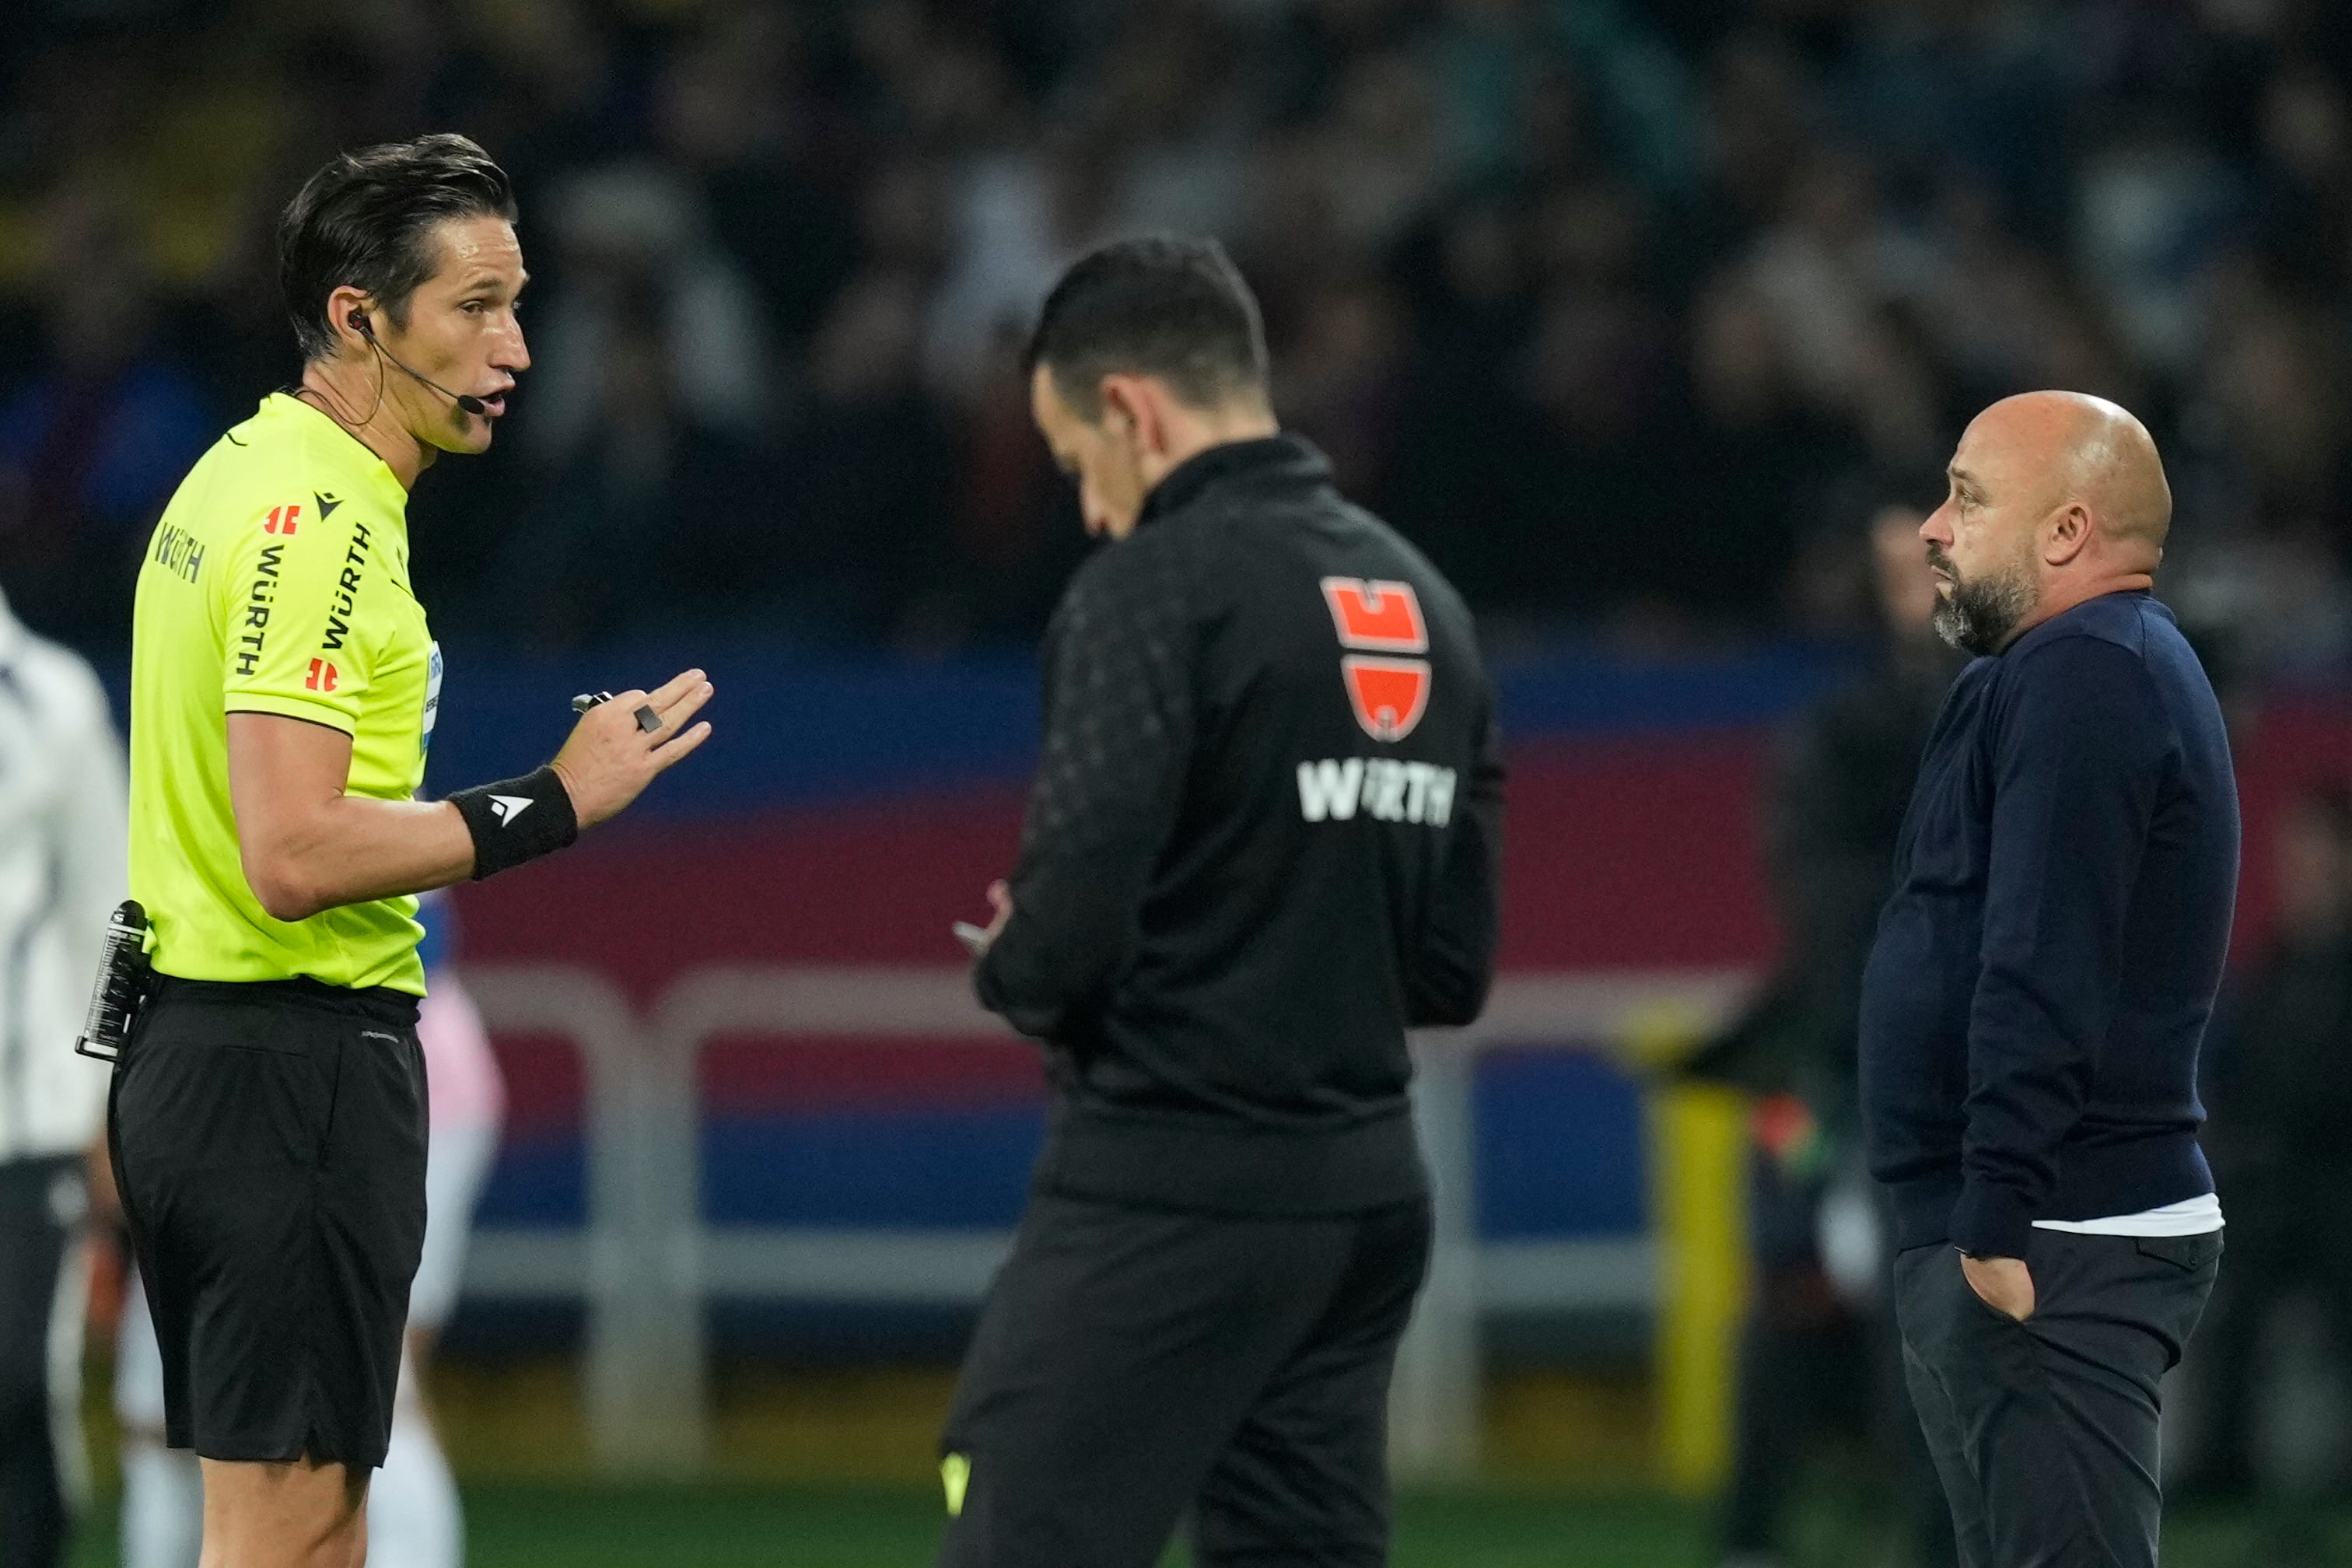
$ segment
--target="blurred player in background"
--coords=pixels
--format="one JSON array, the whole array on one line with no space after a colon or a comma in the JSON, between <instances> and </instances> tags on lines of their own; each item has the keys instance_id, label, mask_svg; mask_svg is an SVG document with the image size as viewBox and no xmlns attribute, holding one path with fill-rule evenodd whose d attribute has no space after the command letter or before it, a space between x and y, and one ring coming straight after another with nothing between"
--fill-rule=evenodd
<instances>
[{"instance_id":1,"label":"blurred player in background","mask_svg":"<svg viewBox=\"0 0 2352 1568\"><path fill-rule=\"evenodd\" d=\"M942 1441L949 1568L1148 1568L1189 1509L1196 1563L1386 1561L1386 1399L1395 1350L1426 1267L1432 1215L1409 1101L1408 1026L1469 1022L1482 1009L1494 968L1502 784L1489 686L1462 601L1416 550L1336 492L1325 458L1276 425L1256 301L1215 242L1169 238L1114 243L1077 261L1047 298L1030 348L1032 409L1056 462L1076 480L1086 527L1110 541L1075 576L1046 636L1043 748L1013 881L991 888L994 923L971 940L982 1003L1048 1046L1053 1121L1013 1254L987 1293Z\"/></svg>"},{"instance_id":2,"label":"blurred player in background","mask_svg":"<svg viewBox=\"0 0 2352 1568\"><path fill-rule=\"evenodd\" d=\"M2230 1196L2230 1267L2199 1336L2198 1354L2189 1369L2198 1390L2198 1468L2186 1483L2200 1490L2241 1493L2259 1489L2279 1532L2278 1546L2304 1557L2311 1549L2296 1537L2319 1526L2320 1502L2339 1483L2342 1442L2305 1443L2293 1459L2259 1437L2280 1383L2277 1350L2283 1309L2298 1303L2315 1309L2326 1350L2342 1365L2352 1350L2352 1165L2345 1157L2344 1129L2352 1123L2352 792L2332 781L2309 787L2285 812L2272 847L2277 898L2276 923L2259 956L2232 982L2216 1022L2207 1093L2213 1112L2207 1142L2217 1180Z\"/></svg>"},{"instance_id":3,"label":"blurred player in background","mask_svg":"<svg viewBox=\"0 0 2352 1568\"><path fill-rule=\"evenodd\" d=\"M480 1014L455 966L457 932L456 912L446 899L426 900L420 955L426 966L428 994L420 1007L418 1035L427 1072L430 1131L426 1173L427 1222L420 1265L411 1289L405 1349L387 1458L370 1497L369 1561L378 1568L455 1568L463 1559L462 1519L457 1493L425 1400L424 1380L436 1342L455 1310L474 1213L494 1162L505 1110L505 1087Z\"/></svg>"},{"instance_id":4,"label":"blurred player in background","mask_svg":"<svg viewBox=\"0 0 2352 1568\"><path fill-rule=\"evenodd\" d=\"M99 1144L107 1080L104 1065L73 1051L104 926L125 882L125 788L123 754L99 679L79 656L28 633L0 599L0 1562L13 1568L48 1568L63 1560L70 1508L81 1488L80 1343L88 1290L87 1221L91 1209L91 1156Z\"/></svg>"},{"instance_id":5,"label":"blurred player in background","mask_svg":"<svg viewBox=\"0 0 2352 1568\"><path fill-rule=\"evenodd\" d=\"M368 1500L368 1562L374 1568L457 1568L464 1556L460 1500L424 1398L423 1384L434 1342L455 1307L473 1214L493 1161L504 1112L505 1089L478 1009L453 965L456 918L445 897L425 899L419 912L428 988L416 1026L428 1079L430 1132L426 1171L427 1218L422 1258L411 1292L408 1324L389 1448ZM117 1346L115 1399L123 1434L122 1552L124 1568L196 1568L202 1532L202 1479L194 1455L164 1447L162 1367L143 1293L132 1282Z\"/></svg>"},{"instance_id":6,"label":"blurred player in background","mask_svg":"<svg viewBox=\"0 0 2352 1568\"><path fill-rule=\"evenodd\" d=\"M1823 1436L1839 1431L1877 1447L1891 1458L1919 1568L1940 1568L1955 1561L1949 1518L1905 1390L1884 1275L1888 1256L1877 1199L1861 1159L1855 1028L1861 978L1922 748L1960 659L1935 636L1936 581L1919 548L1923 510L1894 502L1875 510L1864 537L1882 640L1872 669L1805 708L1778 739L1764 808L1768 861L1785 945L1780 969L1756 1005L1687 1066L1693 1075L1733 1083L1755 1095L1748 1233L1756 1286L1741 1351L1734 1468L1720 1522L1726 1568L1766 1568L1783 1560L1790 1504Z\"/></svg>"}]
</instances>

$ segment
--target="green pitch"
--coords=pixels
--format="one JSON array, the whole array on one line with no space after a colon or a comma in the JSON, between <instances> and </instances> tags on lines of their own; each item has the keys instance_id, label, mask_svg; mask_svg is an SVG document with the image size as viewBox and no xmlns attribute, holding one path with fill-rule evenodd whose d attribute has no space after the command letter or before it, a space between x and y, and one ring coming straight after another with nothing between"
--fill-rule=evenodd
<instances>
[{"instance_id":1,"label":"green pitch","mask_svg":"<svg viewBox=\"0 0 2352 1568\"><path fill-rule=\"evenodd\" d=\"M503 1485L467 1489L469 1568L773 1568L782 1563L831 1568L926 1568L936 1547L941 1524L937 1499L928 1493L888 1490L761 1490L730 1489L576 1488ZM1400 1502L1394 1568L1712 1568L1705 1510L1661 1499L1465 1495L1409 1496ZM2260 1538L2250 1521L2192 1514L2167 1531L2166 1568L2239 1568ZM112 1568L116 1561L109 1508L79 1542L71 1568ZM1797 1563L1838 1561L1838 1568L1899 1568L1898 1558L1814 1550ZM2271 1568L2319 1560L2273 1550L2261 1558Z\"/></svg>"},{"instance_id":2,"label":"green pitch","mask_svg":"<svg viewBox=\"0 0 2352 1568\"><path fill-rule=\"evenodd\" d=\"M776 1568L780 1564L822 1565L825 1568L927 1568L944 1523L933 1494L883 1490L761 1490L722 1489L583 1489L498 1486L467 1489L468 1568ZM1681 1505L1655 1500L1539 1500L1483 1497L1408 1498L1401 1506L1395 1568L1556 1568L1562 1563L1629 1568L1694 1568L1702 1562L1703 1520ZM72 1568L111 1568L116 1561L110 1520L100 1519L79 1543Z\"/></svg>"},{"instance_id":3,"label":"green pitch","mask_svg":"<svg viewBox=\"0 0 2352 1568\"><path fill-rule=\"evenodd\" d=\"M842 1568L919 1568L932 1560L942 1523L936 1500L928 1495L883 1492L808 1494L761 1492L641 1493L583 1510L572 1495L485 1493L472 1508L473 1568L602 1568L605 1564L677 1564L680 1568L768 1568L780 1563L831 1564ZM1608 1504L1453 1500L1413 1500L1401 1521L1398 1568L1515 1568L1558 1564L1565 1539L1587 1543L1579 1561L1638 1565L1694 1563L1697 1535L1683 1510L1654 1502Z\"/></svg>"}]
</instances>

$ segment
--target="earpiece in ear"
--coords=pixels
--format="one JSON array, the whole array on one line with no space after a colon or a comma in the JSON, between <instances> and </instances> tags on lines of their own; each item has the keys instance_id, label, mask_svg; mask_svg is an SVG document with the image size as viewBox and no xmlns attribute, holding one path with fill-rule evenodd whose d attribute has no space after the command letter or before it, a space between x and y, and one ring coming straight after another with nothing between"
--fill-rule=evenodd
<instances>
[{"instance_id":1,"label":"earpiece in ear","mask_svg":"<svg viewBox=\"0 0 2352 1568\"><path fill-rule=\"evenodd\" d=\"M350 326L362 336L372 341L373 337L372 324L368 321L362 311L355 309L350 312L347 319Z\"/></svg>"}]
</instances>

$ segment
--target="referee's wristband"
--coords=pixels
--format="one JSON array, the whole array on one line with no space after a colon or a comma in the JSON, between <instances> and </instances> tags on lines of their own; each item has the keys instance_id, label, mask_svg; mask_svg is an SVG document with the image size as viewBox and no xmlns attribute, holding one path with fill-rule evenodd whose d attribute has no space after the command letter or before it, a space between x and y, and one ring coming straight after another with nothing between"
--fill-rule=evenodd
<instances>
[{"instance_id":1,"label":"referee's wristband","mask_svg":"<svg viewBox=\"0 0 2352 1568\"><path fill-rule=\"evenodd\" d=\"M551 764L523 777L463 789L446 798L458 809L472 839L476 855L472 879L478 880L565 847L577 838L578 823L571 797Z\"/></svg>"}]
</instances>

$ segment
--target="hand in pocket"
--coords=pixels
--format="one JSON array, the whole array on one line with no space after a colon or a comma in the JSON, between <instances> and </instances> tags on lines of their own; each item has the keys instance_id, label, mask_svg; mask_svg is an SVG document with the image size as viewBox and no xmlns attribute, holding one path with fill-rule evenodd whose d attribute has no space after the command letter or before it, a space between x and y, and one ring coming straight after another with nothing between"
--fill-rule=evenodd
<instances>
[{"instance_id":1,"label":"hand in pocket","mask_svg":"<svg viewBox=\"0 0 2352 1568\"><path fill-rule=\"evenodd\" d=\"M2030 1318L2035 1310L2035 1288L2026 1263L2022 1259L2003 1258L1977 1258L1962 1255L1961 1267L1966 1282L1978 1297L1993 1310L2021 1323Z\"/></svg>"}]
</instances>

